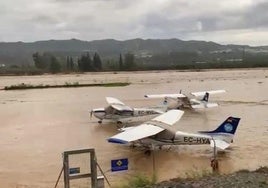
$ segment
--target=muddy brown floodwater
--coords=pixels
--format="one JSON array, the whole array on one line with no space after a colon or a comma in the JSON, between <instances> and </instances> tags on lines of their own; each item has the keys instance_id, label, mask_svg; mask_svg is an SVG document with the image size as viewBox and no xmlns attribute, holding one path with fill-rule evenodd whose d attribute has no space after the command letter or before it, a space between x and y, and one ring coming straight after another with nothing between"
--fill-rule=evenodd
<instances>
[{"instance_id":1,"label":"muddy brown floodwater","mask_svg":"<svg viewBox=\"0 0 268 188\"><path fill-rule=\"evenodd\" d=\"M105 140L118 132L115 124L105 122L99 126L97 120L89 117L89 111L93 108L106 106L105 97L110 96L117 97L128 105L135 107L150 106L161 104L160 100L150 100L143 98L144 94L163 93L177 93L181 88L184 93L207 90L225 89L227 93L211 96L210 100L219 102L220 106L216 108L192 111L187 110L181 120L174 126L176 130L189 131L210 130L216 127L229 116L241 117L241 121L231 147L223 153L220 153L220 171L225 174L241 169L253 170L259 167L268 165L268 69L254 69L252 70L229 70L197 72L182 72L172 71L121 73L105 73L74 75L60 75L26 76L15 77L15 76L0 77L0 87L22 83L29 84L63 84L67 82L91 83L113 81L125 81L133 83L125 87L99 87L44 89L0 91L0 114L1 118L0 131L0 186L6 188L13 187L42 188L54 186L62 165L62 151L86 148L95 148L98 162L104 171L111 184L115 185L125 178L137 173L152 175L153 167L152 155L148 156L138 149L126 147L109 143ZM210 159L212 155L212 149L208 146L177 146L167 150L155 151L155 171L159 181L180 176L184 177L188 173L195 171L210 170ZM110 172L110 160L120 158L129 158L129 170L122 172ZM61 179L59 187L63 184Z\"/></svg>"}]
</instances>

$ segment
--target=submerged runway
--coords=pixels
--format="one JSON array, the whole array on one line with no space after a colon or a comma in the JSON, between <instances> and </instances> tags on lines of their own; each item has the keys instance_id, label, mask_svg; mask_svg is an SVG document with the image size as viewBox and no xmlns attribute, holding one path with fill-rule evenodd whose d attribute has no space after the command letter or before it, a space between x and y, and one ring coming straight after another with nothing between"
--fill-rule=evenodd
<instances>
[{"instance_id":1,"label":"submerged runway","mask_svg":"<svg viewBox=\"0 0 268 188\"><path fill-rule=\"evenodd\" d=\"M241 121L231 147L225 152L220 152L220 171L225 174L241 169L253 170L259 167L268 165L268 105L268 70L255 69L253 70L230 70L198 72L182 72L172 71L124 73L115 74L109 73L99 73L79 75L55 75L15 77L11 76L1 77L0 83L1 87L8 85L23 83L38 84L58 84L69 82L89 83L107 81L125 81L133 83L125 87L104 87L70 88L0 91L0 109L1 119L0 132L1 136L0 143L1 148L0 161L0 182L2 187L38 187L42 188L54 186L62 164L62 151L85 148L95 148L98 162L105 172L112 185L118 183L125 178L137 173L153 174L153 157L146 155L141 150L108 143L106 139L118 132L116 124L105 122L100 126L94 117L90 120L89 115L90 109L106 106L105 96L110 96L118 98L127 105L134 107L154 106L160 104L162 100L152 100L143 98L144 94L165 93L177 93L182 89L184 93L207 90L226 89L227 93L211 96L210 101L219 102L219 107L210 109L190 111L186 110L181 120L175 125L173 129L191 132L206 130L213 130L229 116L240 117ZM210 159L212 155L212 149L208 146L174 146L169 150L162 150L154 152L155 162L155 171L159 180L164 180L180 176L184 177L194 171L210 170ZM129 158L129 171L113 173L109 171L111 159ZM131 122L130 126L143 121Z\"/></svg>"}]
</instances>

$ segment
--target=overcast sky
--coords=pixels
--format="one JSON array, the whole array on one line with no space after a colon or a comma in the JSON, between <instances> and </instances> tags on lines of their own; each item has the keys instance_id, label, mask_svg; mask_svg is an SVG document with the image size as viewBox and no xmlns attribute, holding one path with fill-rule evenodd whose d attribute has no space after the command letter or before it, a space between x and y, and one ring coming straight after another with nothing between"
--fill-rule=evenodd
<instances>
[{"instance_id":1,"label":"overcast sky","mask_svg":"<svg viewBox=\"0 0 268 188\"><path fill-rule=\"evenodd\" d=\"M137 38L150 39L163 39L176 38L184 40L199 40L212 41L224 44L248 44L253 46L262 45L268 45L268 0L0 0L0 42L13 42L17 41L30 42L41 40L60 39L69 39L74 38L87 41L103 39L108 39L124 40Z\"/></svg>"}]
</instances>

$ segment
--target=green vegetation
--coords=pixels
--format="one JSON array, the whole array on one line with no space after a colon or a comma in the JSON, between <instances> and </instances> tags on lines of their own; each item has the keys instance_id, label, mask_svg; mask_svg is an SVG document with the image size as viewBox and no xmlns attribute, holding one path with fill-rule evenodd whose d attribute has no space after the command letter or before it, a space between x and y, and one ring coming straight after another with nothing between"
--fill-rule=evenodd
<instances>
[{"instance_id":1,"label":"green vegetation","mask_svg":"<svg viewBox=\"0 0 268 188\"><path fill-rule=\"evenodd\" d=\"M115 187L124 188L151 188L152 186L156 184L156 178L155 174L154 176L150 178L142 174L137 174L128 179L128 181L122 185L121 185Z\"/></svg>"},{"instance_id":2,"label":"green vegetation","mask_svg":"<svg viewBox=\"0 0 268 188\"><path fill-rule=\"evenodd\" d=\"M221 45L213 42L195 41L182 41L177 39L157 40L148 40L136 39L125 41L107 40L103 40L88 42L73 39L71 40L63 40L59 41L55 40L30 43L13 43L7 44L3 43L0 52L0 75L32 75L50 73L54 74L61 73L77 73L107 71L128 71L151 70L194 70L211 69L234 68L245 68L268 67L268 46L253 47L249 46L233 45ZM86 52L85 49L91 49Z\"/></svg>"},{"instance_id":3,"label":"green vegetation","mask_svg":"<svg viewBox=\"0 0 268 188\"><path fill-rule=\"evenodd\" d=\"M103 87L120 87L129 85L131 83L123 82L105 83L86 84L79 84L79 82L70 83L66 81L64 85L41 85L43 84L37 85L26 84L22 83L17 85L6 86L5 85L4 90L12 90L29 89L35 89L52 88L57 88L80 87L94 87L98 86Z\"/></svg>"},{"instance_id":4,"label":"green vegetation","mask_svg":"<svg viewBox=\"0 0 268 188\"><path fill-rule=\"evenodd\" d=\"M267 187L268 183L267 177L268 175L268 168L266 167L262 167L254 171L245 170L241 170L230 174L209 173L205 172L200 173L195 171L189 173L187 178L181 178L169 179L171 180L161 182L153 186L154 188L171 187L220 187L224 188L235 187Z\"/></svg>"},{"instance_id":5,"label":"green vegetation","mask_svg":"<svg viewBox=\"0 0 268 188\"><path fill-rule=\"evenodd\" d=\"M204 170L198 170L196 167L195 169L188 172L185 172L186 179L200 179L200 178L209 176L213 174L211 170L207 170L203 169Z\"/></svg>"}]
</instances>

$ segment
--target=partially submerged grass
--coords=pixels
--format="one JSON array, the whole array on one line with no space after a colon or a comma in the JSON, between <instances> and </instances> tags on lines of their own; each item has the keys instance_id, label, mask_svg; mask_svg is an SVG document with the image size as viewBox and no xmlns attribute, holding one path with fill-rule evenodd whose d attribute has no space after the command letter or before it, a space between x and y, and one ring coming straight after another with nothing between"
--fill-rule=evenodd
<instances>
[{"instance_id":1,"label":"partially submerged grass","mask_svg":"<svg viewBox=\"0 0 268 188\"><path fill-rule=\"evenodd\" d=\"M195 169L188 172L185 172L186 179L198 179L209 176L213 174L211 170L207 170L205 169L201 170Z\"/></svg>"},{"instance_id":2,"label":"partially submerged grass","mask_svg":"<svg viewBox=\"0 0 268 188\"><path fill-rule=\"evenodd\" d=\"M155 185L157 180L156 175L153 175L151 178L143 174L137 174L133 176L127 180L127 182L121 185L116 186L116 187L121 188L150 188L154 185Z\"/></svg>"},{"instance_id":3,"label":"partially submerged grass","mask_svg":"<svg viewBox=\"0 0 268 188\"><path fill-rule=\"evenodd\" d=\"M184 174L187 176L183 178L175 178L165 181L159 183L153 186L155 188L170 187L212 187L210 188L218 187L222 187L226 188L233 187L268 187L268 178L267 180L268 174L268 168L266 167L260 167L254 171L250 171L245 169L230 174L226 174L212 173L212 171L208 170L201 170L195 169Z\"/></svg>"},{"instance_id":4,"label":"partially submerged grass","mask_svg":"<svg viewBox=\"0 0 268 188\"><path fill-rule=\"evenodd\" d=\"M75 87L97 87L95 86L104 87L120 87L130 85L130 83L126 82L119 82L107 83L103 83L85 84L79 84L79 82L70 83L66 81L64 85L42 85L44 84L36 85L26 84L22 83L17 85L6 86L5 85L4 90L13 90L30 89L35 89L52 88L58 88Z\"/></svg>"}]
</instances>

